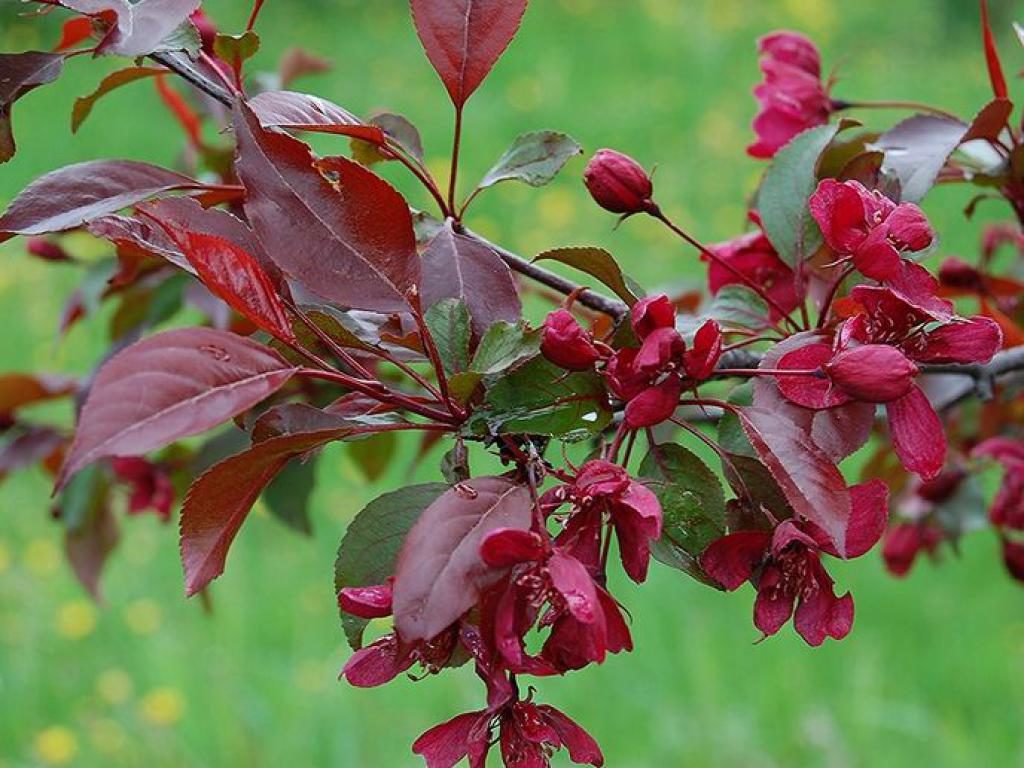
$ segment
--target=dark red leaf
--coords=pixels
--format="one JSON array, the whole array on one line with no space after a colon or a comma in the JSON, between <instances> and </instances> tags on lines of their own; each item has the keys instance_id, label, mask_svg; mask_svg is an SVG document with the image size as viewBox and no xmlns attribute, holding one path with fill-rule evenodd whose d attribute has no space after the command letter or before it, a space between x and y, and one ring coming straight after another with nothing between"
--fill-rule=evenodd
<instances>
[{"instance_id":1,"label":"dark red leaf","mask_svg":"<svg viewBox=\"0 0 1024 768\"><path fill-rule=\"evenodd\" d=\"M813 442L808 434L776 413L758 408L744 408L739 413L743 429L761 460L769 469L796 513L803 518L819 525L831 538L840 554L845 553L845 538L851 512L851 497L845 481L836 465L824 451Z\"/></svg>"},{"instance_id":2,"label":"dark red leaf","mask_svg":"<svg viewBox=\"0 0 1024 768\"><path fill-rule=\"evenodd\" d=\"M108 557L116 547L119 539L119 532L116 519L106 504L101 502L93 511L83 526L76 530L67 532L65 538L65 551L69 562L78 580L95 599L100 599L99 578Z\"/></svg>"},{"instance_id":3,"label":"dark red leaf","mask_svg":"<svg viewBox=\"0 0 1024 768\"><path fill-rule=\"evenodd\" d=\"M462 299L469 310L474 334L480 338L492 324L501 320L515 323L521 317L521 306L515 281L508 267L494 250L474 239L455 233L449 225L444 225L422 254L422 288L423 306L429 307L446 298Z\"/></svg>"},{"instance_id":4,"label":"dark red leaf","mask_svg":"<svg viewBox=\"0 0 1024 768\"><path fill-rule=\"evenodd\" d=\"M26 52L17 54L0 53L0 163L7 162L15 153L16 149L11 121L12 105L19 98L35 88L56 80L62 71L64 58L62 55L42 52Z\"/></svg>"},{"instance_id":5,"label":"dark red leaf","mask_svg":"<svg viewBox=\"0 0 1024 768\"><path fill-rule=\"evenodd\" d=\"M183 231L172 236L209 290L254 324L277 338L287 341L295 339L287 311L270 278L251 254L225 239L214 235Z\"/></svg>"},{"instance_id":6,"label":"dark red leaf","mask_svg":"<svg viewBox=\"0 0 1024 768\"><path fill-rule=\"evenodd\" d=\"M480 591L500 577L504 570L490 568L482 560L479 552L482 539L488 533L499 528L528 529L531 519L531 501L528 489L505 478L485 477L472 479L456 486L442 495L425 510L408 534L397 561L393 600L396 630L404 642L431 639L455 621L477 601Z\"/></svg>"},{"instance_id":7,"label":"dark red leaf","mask_svg":"<svg viewBox=\"0 0 1024 768\"><path fill-rule=\"evenodd\" d=\"M0 375L0 415L8 415L22 406L63 397L75 393L78 382L73 378L57 375L9 373Z\"/></svg>"},{"instance_id":8,"label":"dark red leaf","mask_svg":"<svg viewBox=\"0 0 1024 768\"><path fill-rule=\"evenodd\" d=\"M205 185L179 173L145 163L123 160L98 160L68 166L45 175L25 188L0 218L0 242L16 235L35 235L72 229L94 219L108 215L157 195L176 190L199 191L206 189Z\"/></svg>"},{"instance_id":9,"label":"dark red leaf","mask_svg":"<svg viewBox=\"0 0 1024 768\"><path fill-rule=\"evenodd\" d=\"M378 145L384 144L385 134L380 126L366 124L356 116L339 106L319 97L291 91L268 91L255 96L248 101L248 105L264 128L279 128L345 135Z\"/></svg>"},{"instance_id":10,"label":"dark red leaf","mask_svg":"<svg viewBox=\"0 0 1024 768\"><path fill-rule=\"evenodd\" d=\"M313 430L284 433L266 440L215 465L194 482L187 494L182 510L180 529L180 548L185 575L187 596L193 595L222 573L229 547L253 505L266 487L290 459L342 438L353 431L351 425L340 419L334 419L330 424L325 421Z\"/></svg>"},{"instance_id":11,"label":"dark red leaf","mask_svg":"<svg viewBox=\"0 0 1024 768\"><path fill-rule=\"evenodd\" d=\"M883 171L893 174L899 181L902 202L919 202L934 184L939 173L949 157L961 142L969 127L957 119L934 115L917 114L901 122L878 138L872 145L885 153Z\"/></svg>"},{"instance_id":12,"label":"dark red leaf","mask_svg":"<svg viewBox=\"0 0 1024 768\"><path fill-rule=\"evenodd\" d=\"M482 82L515 36L527 7L527 0L411 0L411 7L417 32L430 61L439 75L456 107L460 109Z\"/></svg>"},{"instance_id":13,"label":"dark red leaf","mask_svg":"<svg viewBox=\"0 0 1024 768\"><path fill-rule=\"evenodd\" d=\"M87 95L76 99L72 112L72 133L77 132L80 127L90 114L96 102L102 97L108 93L132 82L161 74L167 70L154 67L129 67L109 74L105 77L94 91Z\"/></svg>"},{"instance_id":14,"label":"dark red leaf","mask_svg":"<svg viewBox=\"0 0 1024 768\"><path fill-rule=\"evenodd\" d=\"M1013 104L1010 100L1003 98L996 98L984 106L974 118L968 131L962 138L962 142L980 139L995 141L1006 127L1013 110Z\"/></svg>"},{"instance_id":15,"label":"dark red leaf","mask_svg":"<svg viewBox=\"0 0 1024 768\"><path fill-rule=\"evenodd\" d=\"M49 427L33 427L0 445L0 481L5 475L43 461L48 461L65 446L68 438Z\"/></svg>"},{"instance_id":16,"label":"dark red leaf","mask_svg":"<svg viewBox=\"0 0 1024 768\"><path fill-rule=\"evenodd\" d=\"M243 104L236 109L235 123L239 152L236 169L248 192L245 208L253 227L272 259L287 273L324 298L352 308L389 312L408 309L407 294L420 280L420 265L409 207L396 190L362 166L342 158L334 158L329 168L333 181L320 172L309 146L287 135L262 129L255 115Z\"/></svg>"},{"instance_id":17,"label":"dark red leaf","mask_svg":"<svg viewBox=\"0 0 1024 768\"><path fill-rule=\"evenodd\" d=\"M980 0L981 20L986 61L994 96L998 99L1006 99L1008 95L1008 90L990 22L987 0Z\"/></svg>"},{"instance_id":18,"label":"dark red leaf","mask_svg":"<svg viewBox=\"0 0 1024 768\"><path fill-rule=\"evenodd\" d=\"M118 353L100 368L79 418L75 437L57 482L60 488L71 475L90 463L104 457L140 455L187 436L199 434L247 410L280 388L298 369L289 365L276 352L251 340L226 332L203 328L170 330L139 342Z\"/></svg>"}]
</instances>

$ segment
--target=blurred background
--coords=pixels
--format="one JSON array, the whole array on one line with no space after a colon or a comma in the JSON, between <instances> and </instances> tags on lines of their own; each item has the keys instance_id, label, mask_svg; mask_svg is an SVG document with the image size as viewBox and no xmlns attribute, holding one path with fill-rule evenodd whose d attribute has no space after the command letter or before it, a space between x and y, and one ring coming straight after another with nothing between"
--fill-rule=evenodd
<instances>
[{"instance_id":1,"label":"blurred background","mask_svg":"<svg viewBox=\"0 0 1024 768\"><path fill-rule=\"evenodd\" d=\"M416 766L408 745L427 727L480 704L480 687L469 669L416 683L403 679L376 691L354 691L334 679L348 655L335 610L331 569L346 522L373 496L406 480L404 468L369 484L336 446L320 461L311 540L293 534L257 510L235 543L226 574L212 588L213 613L184 598L174 528L149 515L124 521L122 545L104 575L105 601L97 605L83 593L63 561L60 529L48 519L49 482L38 472L8 478L0 489L0 766ZM839 586L855 593L858 620L848 640L811 650L788 628L760 645L751 622L752 590L722 596L658 565L644 588L622 583L616 593L632 612L636 652L564 679L542 681L539 698L566 710L600 740L611 768L929 766L1024 766L1024 591L1004 576L993 537L980 533L939 567L924 562L904 581L887 577L876 554L834 569ZM820 43L826 68L838 67L840 99L919 99L970 117L989 97L974 3L967 0L761 0L535 0L518 38L468 109L463 167L467 185L484 172L518 133L539 128L564 129L591 151L611 145L655 166L658 201L701 239L713 243L743 231L745 204L763 167L745 156L754 104L749 91L758 78L755 38L781 26L803 31ZM450 146L451 116L443 90L421 52L403 0L269 0L258 28L264 42L252 69L273 69L282 50L296 44L335 62L332 70L297 84L363 115L384 108L403 113L421 127L430 164L443 169ZM181 139L147 81L105 97L78 135L69 134L71 104L120 63L82 58L73 60L59 83L32 93L14 108L21 153L0 170L0 204L5 205L30 179L62 165L103 156L175 163ZM576 158L554 184L541 190L503 184L481 198L470 226L526 256L556 245L595 244L610 248L644 285L701 285L696 259L650 221L633 220L613 231L613 219L589 202L579 180L584 161ZM107 318L102 312L58 343L56 328L62 304L82 276L79 269L31 260L18 240L0 247L0 369L85 373L103 350ZM939 254L973 257L982 220L1007 214L994 203L969 224L961 217L967 191L943 187L925 205L944 241ZM20 18L20 2L0 0L0 51L51 48L58 37L55 23ZM993 0L1006 69L1016 74L1024 57L1009 23L1024 5ZM243 28L248 0L211 0L205 7L226 32ZM904 115L875 111L862 119L886 128ZM414 446L404 446L399 468L408 466ZM432 477L439 453L417 474Z\"/></svg>"}]
</instances>

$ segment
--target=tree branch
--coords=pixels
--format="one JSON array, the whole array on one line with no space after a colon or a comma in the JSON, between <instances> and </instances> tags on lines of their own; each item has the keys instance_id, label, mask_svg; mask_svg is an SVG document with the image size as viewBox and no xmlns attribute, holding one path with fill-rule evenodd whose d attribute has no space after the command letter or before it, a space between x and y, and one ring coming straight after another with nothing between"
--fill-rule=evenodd
<instances>
[{"instance_id":1,"label":"tree branch","mask_svg":"<svg viewBox=\"0 0 1024 768\"><path fill-rule=\"evenodd\" d=\"M233 97L229 92L198 69L188 57L182 54L167 52L150 54L151 59L177 74L192 85L229 108L233 106L234 101Z\"/></svg>"}]
</instances>

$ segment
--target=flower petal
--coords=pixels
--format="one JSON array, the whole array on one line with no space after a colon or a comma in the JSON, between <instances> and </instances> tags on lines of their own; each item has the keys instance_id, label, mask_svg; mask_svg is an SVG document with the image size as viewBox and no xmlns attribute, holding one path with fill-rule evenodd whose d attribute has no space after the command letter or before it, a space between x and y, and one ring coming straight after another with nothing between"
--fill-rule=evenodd
<instances>
[{"instance_id":1,"label":"flower petal","mask_svg":"<svg viewBox=\"0 0 1024 768\"><path fill-rule=\"evenodd\" d=\"M487 716L486 712L479 711L462 714L423 733L412 745L412 751L425 759L428 768L452 768L468 755L472 736L479 726L481 720Z\"/></svg>"},{"instance_id":2,"label":"flower petal","mask_svg":"<svg viewBox=\"0 0 1024 768\"><path fill-rule=\"evenodd\" d=\"M942 326L926 335L923 350L913 352L914 359L922 362L939 363L987 363L1002 346L1003 334L998 324L992 319L982 316L975 316L964 322L952 322Z\"/></svg>"},{"instance_id":3,"label":"flower petal","mask_svg":"<svg viewBox=\"0 0 1024 768\"><path fill-rule=\"evenodd\" d=\"M924 392L916 385L902 398L886 404L891 437L894 449L904 467L927 480L935 477L941 471L945 461L947 445L942 423Z\"/></svg>"},{"instance_id":4,"label":"flower petal","mask_svg":"<svg viewBox=\"0 0 1024 768\"><path fill-rule=\"evenodd\" d=\"M724 536L711 543L701 555L701 566L707 574L729 591L733 591L749 580L755 569L763 560L771 540L771 533L759 531L742 531Z\"/></svg>"},{"instance_id":5,"label":"flower petal","mask_svg":"<svg viewBox=\"0 0 1024 768\"><path fill-rule=\"evenodd\" d=\"M600 768L604 763L604 757L596 741L579 725L559 710L547 705L539 705L537 709L556 732L569 753L570 758L574 763L583 765L587 764Z\"/></svg>"}]
</instances>

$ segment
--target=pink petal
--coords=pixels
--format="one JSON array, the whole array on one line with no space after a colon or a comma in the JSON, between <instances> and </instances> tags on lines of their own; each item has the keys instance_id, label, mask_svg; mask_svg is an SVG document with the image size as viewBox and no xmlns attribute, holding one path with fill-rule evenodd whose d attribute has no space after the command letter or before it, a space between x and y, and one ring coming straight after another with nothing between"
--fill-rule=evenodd
<instances>
[{"instance_id":1,"label":"pink petal","mask_svg":"<svg viewBox=\"0 0 1024 768\"><path fill-rule=\"evenodd\" d=\"M723 338L718 323L713 319L705 322L698 330L695 335L693 349L685 352L684 356L684 367L688 377L701 381L707 379L714 371L722 354Z\"/></svg>"},{"instance_id":2,"label":"pink petal","mask_svg":"<svg viewBox=\"0 0 1024 768\"><path fill-rule=\"evenodd\" d=\"M786 399L797 405L815 410L820 410L835 407L850 401L850 397L834 386L821 370L833 358L833 351L830 345L822 343L812 343L789 352L780 358L776 367L783 370L814 371L818 375L782 375L775 377L779 390Z\"/></svg>"},{"instance_id":3,"label":"pink petal","mask_svg":"<svg viewBox=\"0 0 1024 768\"><path fill-rule=\"evenodd\" d=\"M548 561L547 568L553 588L562 596L570 613L582 623L589 624L596 622L599 612L596 588L593 579L583 564L574 558L555 551Z\"/></svg>"},{"instance_id":4,"label":"pink petal","mask_svg":"<svg viewBox=\"0 0 1024 768\"><path fill-rule=\"evenodd\" d=\"M631 311L631 319L636 334L642 339L646 338L650 333L659 328L674 328L676 313L671 300L663 294L643 298L634 305Z\"/></svg>"},{"instance_id":5,"label":"pink petal","mask_svg":"<svg viewBox=\"0 0 1024 768\"><path fill-rule=\"evenodd\" d=\"M913 353L915 359L922 362L941 363L987 363L1002 346L1003 335L999 325L991 319L983 316L975 316L964 322L953 321L925 335L924 349Z\"/></svg>"},{"instance_id":6,"label":"pink petal","mask_svg":"<svg viewBox=\"0 0 1024 768\"><path fill-rule=\"evenodd\" d=\"M904 467L927 480L936 477L945 463L947 445L942 423L924 392L916 385L902 398L886 404L891 437L894 449Z\"/></svg>"},{"instance_id":7,"label":"pink petal","mask_svg":"<svg viewBox=\"0 0 1024 768\"><path fill-rule=\"evenodd\" d=\"M412 744L412 751L426 760L427 768L452 768L468 755L471 734L480 727L481 720L488 716L485 712L479 711L462 714L425 732Z\"/></svg>"},{"instance_id":8,"label":"pink petal","mask_svg":"<svg viewBox=\"0 0 1024 768\"><path fill-rule=\"evenodd\" d=\"M365 619L371 619L389 616L392 612L392 589L390 584L362 587L347 587L340 590L338 594L338 603L340 608L347 613Z\"/></svg>"},{"instance_id":9,"label":"pink petal","mask_svg":"<svg viewBox=\"0 0 1024 768\"><path fill-rule=\"evenodd\" d=\"M867 223L863 197L859 191L857 182L839 182L833 179L824 179L809 199L810 212L821 229L827 244L840 255L849 255L854 253L866 237Z\"/></svg>"},{"instance_id":10,"label":"pink petal","mask_svg":"<svg viewBox=\"0 0 1024 768\"><path fill-rule=\"evenodd\" d=\"M805 586L794 616L794 626L797 631L809 645L816 647L821 645L828 636L840 641L849 633L852 627L854 612L853 600L849 593L837 598L833 590L833 582L816 558L811 565L811 574L807 577L814 580L815 586Z\"/></svg>"},{"instance_id":11,"label":"pink petal","mask_svg":"<svg viewBox=\"0 0 1024 768\"><path fill-rule=\"evenodd\" d=\"M771 540L771 534L766 532L743 531L724 536L711 543L701 555L701 565L707 574L729 591L733 591L749 580L755 569L763 560Z\"/></svg>"},{"instance_id":12,"label":"pink petal","mask_svg":"<svg viewBox=\"0 0 1024 768\"><path fill-rule=\"evenodd\" d=\"M769 565L764 569L759 585L754 607L754 624L765 636L776 634L792 615L795 596L792 591L782 584L782 573L776 565Z\"/></svg>"},{"instance_id":13,"label":"pink petal","mask_svg":"<svg viewBox=\"0 0 1024 768\"><path fill-rule=\"evenodd\" d=\"M521 529L501 528L488 533L480 544L480 554L483 561L489 566L496 568L505 568L522 562L539 560L544 551L544 542L536 532Z\"/></svg>"},{"instance_id":14,"label":"pink petal","mask_svg":"<svg viewBox=\"0 0 1024 768\"><path fill-rule=\"evenodd\" d=\"M856 250L853 257L854 265L865 276L871 279L881 281L898 276L902 259L897 250L888 240L886 227L882 225L872 231Z\"/></svg>"},{"instance_id":15,"label":"pink petal","mask_svg":"<svg viewBox=\"0 0 1024 768\"><path fill-rule=\"evenodd\" d=\"M563 713L553 707L546 705L536 707L556 732L569 753L570 759L577 764L587 764L600 768L604 763L603 755L596 741L580 726Z\"/></svg>"},{"instance_id":16,"label":"pink petal","mask_svg":"<svg viewBox=\"0 0 1024 768\"><path fill-rule=\"evenodd\" d=\"M647 335L634 362L636 369L645 373L652 374L663 370L672 362L682 357L685 347L685 342L678 332L673 328L657 328Z\"/></svg>"},{"instance_id":17,"label":"pink petal","mask_svg":"<svg viewBox=\"0 0 1024 768\"><path fill-rule=\"evenodd\" d=\"M399 656L398 645L394 635L390 635L358 651L349 659L341 673L351 685L362 688L375 687L388 682L412 666L413 660L410 655Z\"/></svg>"}]
</instances>

